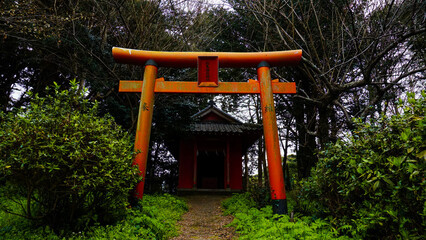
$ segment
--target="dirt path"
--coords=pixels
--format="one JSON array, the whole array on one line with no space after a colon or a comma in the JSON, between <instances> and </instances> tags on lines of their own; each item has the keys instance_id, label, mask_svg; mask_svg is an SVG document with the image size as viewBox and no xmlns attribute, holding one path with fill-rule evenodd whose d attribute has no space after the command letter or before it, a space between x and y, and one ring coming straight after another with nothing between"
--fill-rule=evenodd
<instances>
[{"instance_id":1,"label":"dirt path","mask_svg":"<svg viewBox=\"0 0 426 240\"><path fill-rule=\"evenodd\" d=\"M183 198L188 202L189 210L183 217L181 221L179 221L181 235L172 239L176 240L197 239L236 239L236 235L234 229L229 227L224 227L232 221L233 217L231 216L223 216L222 213L221 202L228 197L226 196L198 195L193 196L187 196Z\"/></svg>"}]
</instances>

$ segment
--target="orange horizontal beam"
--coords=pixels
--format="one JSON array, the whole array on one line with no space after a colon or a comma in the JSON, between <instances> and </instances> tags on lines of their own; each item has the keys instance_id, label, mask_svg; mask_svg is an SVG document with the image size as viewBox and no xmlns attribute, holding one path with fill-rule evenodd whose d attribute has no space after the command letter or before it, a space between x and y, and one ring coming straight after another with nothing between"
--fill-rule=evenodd
<instances>
[{"instance_id":1,"label":"orange horizontal beam","mask_svg":"<svg viewBox=\"0 0 426 240\"><path fill-rule=\"evenodd\" d=\"M272 67L292 65L296 65L300 62L302 54L302 50L281 51L267 52L177 52L155 51L150 51L113 47L112 52L114 59L117 63L123 63L141 65L145 65L146 61L153 60L157 63L159 67L190 68L197 68L197 60L199 56L217 56L219 60L219 67L224 68L232 68L257 67L260 62L265 61Z\"/></svg>"},{"instance_id":2,"label":"orange horizontal beam","mask_svg":"<svg viewBox=\"0 0 426 240\"><path fill-rule=\"evenodd\" d=\"M239 82L219 82L219 85L216 87L199 87L197 82L188 82L166 81L162 79L157 79L156 82L154 92L159 93L176 93L219 94L259 94L260 90L259 81ZM273 93L278 94L292 94L296 93L296 84L293 82L272 82ZM143 81L120 81L119 88L119 92L142 92L142 85Z\"/></svg>"}]
</instances>

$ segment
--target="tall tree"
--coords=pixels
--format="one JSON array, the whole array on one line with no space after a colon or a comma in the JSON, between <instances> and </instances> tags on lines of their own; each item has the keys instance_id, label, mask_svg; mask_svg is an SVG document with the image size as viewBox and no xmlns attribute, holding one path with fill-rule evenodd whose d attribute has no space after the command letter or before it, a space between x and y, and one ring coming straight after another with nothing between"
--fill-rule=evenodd
<instances>
[{"instance_id":1,"label":"tall tree","mask_svg":"<svg viewBox=\"0 0 426 240\"><path fill-rule=\"evenodd\" d=\"M262 36L262 44L247 46L254 50L272 50L303 49L302 63L296 69L275 69L275 75L284 80L297 81L298 93L287 105L292 107L296 121L299 176L304 177L309 176L309 171L316 161L314 154L316 149L324 147L327 143L336 139L342 132L352 128L351 119L356 116L366 120L391 109L395 99L406 89L412 86L424 86L425 78L424 52L420 42L426 31L425 16L426 2L417 0L399 1L356 1L350 0L328 1L293 0L287 1L259 1L233 0L229 1L236 13L256 30L256 35Z\"/></svg>"},{"instance_id":2,"label":"tall tree","mask_svg":"<svg viewBox=\"0 0 426 240\"><path fill-rule=\"evenodd\" d=\"M115 46L139 49L178 51L199 50L209 36L213 36L209 27L219 21L225 22L220 16L226 12L220 11L214 13L204 14L210 7L200 1L187 1L133 0L129 1L117 0L98 1L94 0L28 0L18 1L4 0L0 5L0 108L3 112L28 103L26 90L41 94L45 87L55 81L64 89L68 88L70 79L77 79L81 86L86 86L89 90L87 98L99 101L101 114L110 113L118 123L130 131L134 131L136 127L140 95L136 94L117 94L119 79L141 79L144 67L114 64L111 54L111 47ZM169 156L156 146L164 146L164 132L173 129L172 123L183 122L207 102L205 98L164 95L156 97L156 112L153 123L154 127L152 140L157 142L153 146L153 158L167 157ZM196 72L192 70L182 70L160 69L159 75L163 76L168 80L196 80ZM18 89L22 89L22 97L18 97ZM154 163L153 169L161 168Z\"/></svg>"}]
</instances>

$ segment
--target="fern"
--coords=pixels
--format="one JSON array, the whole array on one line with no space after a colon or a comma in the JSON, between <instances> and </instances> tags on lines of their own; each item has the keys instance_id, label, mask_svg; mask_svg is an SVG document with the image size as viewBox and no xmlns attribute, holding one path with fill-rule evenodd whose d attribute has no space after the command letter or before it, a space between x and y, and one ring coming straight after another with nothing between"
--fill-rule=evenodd
<instances>
[{"instance_id":1,"label":"fern","mask_svg":"<svg viewBox=\"0 0 426 240\"><path fill-rule=\"evenodd\" d=\"M344 236L338 237L336 232L331 226L329 222L320 219L312 220L312 218L302 217L295 217L292 221L288 215L274 215L271 206L268 206L261 209L257 209L250 199L248 194L238 194L224 202L223 206L226 208L225 213L232 213L234 216L234 220L229 225L234 227L240 235L240 239L350 239Z\"/></svg>"}]
</instances>

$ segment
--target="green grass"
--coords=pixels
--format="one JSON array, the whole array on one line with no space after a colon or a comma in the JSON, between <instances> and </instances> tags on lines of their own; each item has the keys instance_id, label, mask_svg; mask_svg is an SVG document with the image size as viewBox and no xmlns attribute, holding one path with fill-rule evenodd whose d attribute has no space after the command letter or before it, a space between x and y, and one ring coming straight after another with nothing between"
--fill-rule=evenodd
<instances>
[{"instance_id":1,"label":"green grass","mask_svg":"<svg viewBox=\"0 0 426 240\"><path fill-rule=\"evenodd\" d=\"M230 225L234 227L240 236L240 239L325 239L350 239L344 236L341 237L337 236L337 233L326 220L318 219L314 219L311 217L301 216L297 216L292 219L287 215L274 215L271 206L269 206L259 209L256 208L256 204L250 197L248 193L243 194L237 194L223 202L223 206L225 209L225 214L231 214L235 217L233 221ZM289 198L289 210L292 211L292 202Z\"/></svg>"},{"instance_id":2,"label":"green grass","mask_svg":"<svg viewBox=\"0 0 426 240\"><path fill-rule=\"evenodd\" d=\"M142 207L137 207L127 210L127 215L125 219L113 225L103 226L95 226L89 227L85 232L53 232L49 227L43 226L33 226L31 221L4 212L0 212L0 239L167 239L178 235L178 230L175 224L188 209L187 205L184 201L165 193L164 195L145 195L142 203ZM18 207L18 205L8 201L9 207Z\"/></svg>"}]
</instances>

